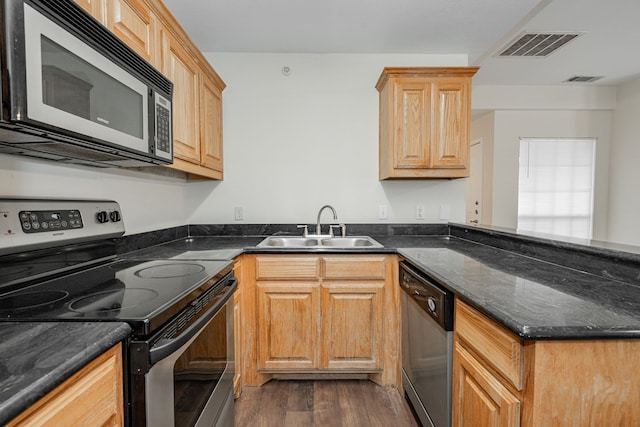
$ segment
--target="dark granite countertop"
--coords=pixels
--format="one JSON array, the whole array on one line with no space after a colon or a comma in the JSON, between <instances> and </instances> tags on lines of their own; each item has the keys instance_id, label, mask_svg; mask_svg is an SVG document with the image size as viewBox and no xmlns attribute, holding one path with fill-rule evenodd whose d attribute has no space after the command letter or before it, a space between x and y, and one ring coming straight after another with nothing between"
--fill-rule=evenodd
<instances>
[{"instance_id":1,"label":"dark granite countertop","mask_svg":"<svg viewBox=\"0 0 640 427\"><path fill-rule=\"evenodd\" d=\"M97 323L57 322L13 322L0 324L0 425L4 425L98 356L129 335L131 329L126 323L112 322Z\"/></svg>"},{"instance_id":2,"label":"dark granite countertop","mask_svg":"<svg viewBox=\"0 0 640 427\"><path fill-rule=\"evenodd\" d=\"M640 285L600 276L564 266L562 256L554 263L453 236L441 235L371 235L385 247L381 249L348 249L329 252L334 253L398 253L424 272L451 290L459 297L525 339L602 339L640 338ZM217 236L213 237L190 237L130 253L124 256L137 257L196 257L225 256L229 259L243 253L314 253L320 251L283 248L258 248L254 247L267 236Z\"/></svg>"}]
</instances>

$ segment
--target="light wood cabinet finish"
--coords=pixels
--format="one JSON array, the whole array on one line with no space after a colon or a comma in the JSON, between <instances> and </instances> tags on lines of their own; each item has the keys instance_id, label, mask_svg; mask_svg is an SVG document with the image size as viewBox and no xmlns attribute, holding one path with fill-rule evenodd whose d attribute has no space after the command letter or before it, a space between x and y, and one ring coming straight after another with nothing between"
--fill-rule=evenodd
<instances>
[{"instance_id":1,"label":"light wood cabinet finish","mask_svg":"<svg viewBox=\"0 0 640 427\"><path fill-rule=\"evenodd\" d=\"M205 73L201 71L200 76L200 130L201 152L201 165L212 170L220 173L219 179L222 179L223 165L222 122L222 90L216 83L216 82Z\"/></svg>"},{"instance_id":2,"label":"light wood cabinet finish","mask_svg":"<svg viewBox=\"0 0 640 427\"><path fill-rule=\"evenodd\" d=\"M324 283L322 289L322 306L321 313L322 323L321 358L320 365L321 369L352 370L380 370L383 366L382 355L384 282L369 283L365 281L355 283L341 282Z\"/></svg>"},{"instance_id":3,"label":"light wood cabinet finish","mask_svg":"<svg viewBox=\"0 0 640 427\"><path fill-rule=\"evenodd\" d=\"M160 65L155 50L155 30L156 21L149 7L141 0L109 0L105 2L106 12L106 27L148 62L157 67Z\"/></svg>"},{"instance_id":4,"label":"light wood cabinet finish","mask_svg":"<svg viewBox=\"0 0 640 427\"><path fill-rule=\"evenodd\" d=\"M85 10L92 16L97 20L104 25L105 21L104 0L73 0Z\"/></svg>"},{"instance_id":5,"label":"light wood cabinet finish","mask_svg":"<svg viewBox=\"0 0 640 427\"><path fill-rule=\"evenodd\" d=\"M631 426L640 425L640 382L631 380L638 376L640 363L640 340L582 340L524 341L489 318L460 300L456 300L454 351L453 412L454 427L475 425L543 427L568 426L600 426L604 425Z\"/></svg>"},{"instance_id":6,"label":"light wood cabinet finish","mask_svg":"<svg viewBox=\"0 0 640 427\"><path fill-rule=\"evenodd\" d=\"M258 386L275 376L298 374L307 375L364 375L381 384L397 386L400 380L399 351L399 289L397 285L397 260L395 256L375 255L322 255L289 254L285 255L245 255L247 276L245 294L254 294L253 309L245 311L245 340L243 347L245 358L245 385ZM253 292L247 290L252 286Z\"/></svg>"},{"instance_id":7,"label":"light wood cabinet finish","mask_svg":"<svg viewBox=\"0 0 640 427\"><path fill-rule=\"evenodd\" d=\"M523 358L524 348L521 339L465 304L461 303L456 306L456 334L465 341L466 345L480 354L492 355L490 359L486 361L489 365L503 376L518 390L522 390Z\"/></svg>"},{"instance_id":8,"label":"light wood cabinet finish","mask_svg":"<svg viewBox=\"0 0 640 427\"><path fill-rule=\"evenodd\" d=\"M200 163L199 100L199 73L198 66L194 59L174 34L166 28L161 28L162 54L162 72L174 83L174 90L172 106L173 116L173 143L174 157L183 160L198 164Z\"/></svg>"},{"instance_id":9,"label":"light wood cabinet finish","mask_svg":"<svg viewBox=\"0 0 640 427\"><path fill-rule=\"evenodd\" d=\"M166 167L186 173L190 179L223 179L222 93L226 85L186 34L179 24L160 0L75 0L80 5L130 47L169 78L174 84L173 100L172 104L173 114L174 162Z\"/></svg>"},{"instance_id":10,"label":"light wood cabinet finish","mask_svg":"<svg viewBox=\"0 0 640 427\"><path fill-rule=\"evenodd\" d=\"M453 425L457 426L482 427L491 427L495 426L516 427L520 425L520 400L515 396L473 356L458 343L455 343L454 356L456 360L456 367L454 377L454 414Z\"/></svg>"},{"instance_id":11,"label":"light wood cabinet finish","mask_svg":"<svg viewBox=\"0 0 640 427\"><path fill-rule=\"evenodd\" d=\"M22 426L92 426L115 427L124 425L122 371L122 349L120 343L94 360L9 423L7 427Z\"/></svg>"},{"instance_id":12,"label":"light wood cabinet finish","mask_svg":"<svg viewBox=\"0 0 640 427\"><path fill-rule=\"evenodd\" d=\"M379 149L379 179L438 178L459 178L468 176L470 143L471 79L478 67L385 67L376 85L379 92Z\"/></svg>"},{"instance_id":13,"label":"light wood cabinet finish","mask_svg":"<svg viewBox=\"0 0 640 427\"><path fill-rule=\"evenodd\" d=\"M291 282L279 284L275 283L257 283L258 323L257 327L258 337L258 370L310 371L319 368L318 359L320 299L320 287L318 283Z\"/></svg>"}]
</instances>

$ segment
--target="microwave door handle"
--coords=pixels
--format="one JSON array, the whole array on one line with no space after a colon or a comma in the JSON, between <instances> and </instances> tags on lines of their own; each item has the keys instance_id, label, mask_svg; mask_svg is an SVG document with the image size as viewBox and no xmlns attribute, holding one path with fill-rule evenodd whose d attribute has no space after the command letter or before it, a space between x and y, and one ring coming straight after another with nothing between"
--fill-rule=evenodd
<instances>
[{"instance_id":1,"label":"microwave door handle","mask_svg":"<svg viewBox=\"0 0 640 427\"><path fill-rule=\"evenodd\" d=\"M224 293L223 297L218 301L204 314L178 336L172 339L159 341L160 345L155 346L149 350L149 358L151 365L163 359L179 349L192 338L197 335L202 328L207 324L232 296L238 285L238 280L234 277Z\"/></svg>"}]
</instances>

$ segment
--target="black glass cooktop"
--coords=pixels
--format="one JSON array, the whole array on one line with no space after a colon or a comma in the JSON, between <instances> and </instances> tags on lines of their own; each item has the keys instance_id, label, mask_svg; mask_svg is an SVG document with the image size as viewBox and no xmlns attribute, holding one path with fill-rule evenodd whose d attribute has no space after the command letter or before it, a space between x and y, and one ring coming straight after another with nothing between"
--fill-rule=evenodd
<instances>
[{"instance_id":1,"label":"black glass cooktop","mask_svg":"<svg viewBox=\"0 0 640 427\"><path fill-rule=\"evenodd\" d=\"M132 327L135 335L146 335L157 328L208 289L218 284L222 278L232 272L232 261L183 260L127 260L117 261L12 291L0 289L0 320L40 320L127 321Z\"/></svg>"}]
</instances>

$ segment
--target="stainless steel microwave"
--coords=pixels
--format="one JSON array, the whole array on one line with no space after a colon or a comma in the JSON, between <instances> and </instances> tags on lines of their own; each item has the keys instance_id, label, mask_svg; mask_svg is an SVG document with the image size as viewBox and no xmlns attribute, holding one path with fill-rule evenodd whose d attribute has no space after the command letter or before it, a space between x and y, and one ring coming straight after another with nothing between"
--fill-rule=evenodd
<instances>
[{"instance_id":1,"label":"stainless steel microwave","mask_svg":"<svg viewBox=\"0 0 640 427\"><path fill-rule=\"evenodd\" d=\"M170 164L173 160L172 115L172 83L164 76L71 0L0 0L1 37L0 50L2 111L0 118L0 153L29 156L77 164L105 167L123 167Z\"/></svg>"}]
</instances>

